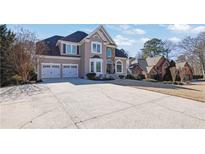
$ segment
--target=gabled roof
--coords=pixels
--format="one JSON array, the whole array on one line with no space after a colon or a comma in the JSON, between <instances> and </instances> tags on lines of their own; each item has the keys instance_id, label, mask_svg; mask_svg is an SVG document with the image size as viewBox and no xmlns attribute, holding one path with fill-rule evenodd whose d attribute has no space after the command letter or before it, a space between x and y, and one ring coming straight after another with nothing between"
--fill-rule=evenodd
<instances>
[{"instance_id":1,"label":"gabled roof","mask_svg":"<svg viewBox=\"0 0 205 154\"><path fill-rule=\"evenodd\" d=\"M84 32L80 31L77 31L61 39L62 40L72 42L79 42L87 36L88 36L88 34Z\"/></svg>"},{"instance_id":2,"label":"gabled roof","mask_svg":"<svg viewBox=\"0 0 205 154\"><path fill-rule=\"evenodd\" d=\"M146 72L147 72L147 67L148 65L146 60L144 59L138 59L138 63L141 68Z\"/></svg>"},{"instance_id":3,"label":"gabled roof","mask_svg":"<svg viewBox=\"0 0 205 154\"><path fill-rule=\"evenodd\" d=\"M177 69L182 68L187 64L186 60L185 62L178 62L176 63L176 67Z\"/></svg>"},{"instance_id":4,"label":"gabled roof","mask_svg":"<svg viewBox=\"0 0 205 154\"><path fill-rule=\"evenodd\" d=\"M115 57L122 57L127 58L128 56L124 50L122 49L120 50L116 48L115 51Z\"/></svg>"},{"instance_id":5,"label":"gabled roof","mask_svg":"<svg viewBox=\"0 0 205 154\"><path fill-rule=\"evenodd\" d=\"M139 65L138 63L133 63L135 64L131 64L129 67L129 69L132 69L137 67L138 68L142 70L143 72L143 70Z\"/></svg>"},{"instance_id":6,"label":"gabled roof","mask_svg":"<svg viewBox=\"0 0 205 154\"><path fill-rule=\"evenodd\" d=\"M45 44L48 49L41 54L43 55L54 56L63 56L68 57L65 55L61 55L60 52L59 48L60 47L56 46L58 40L62 39L63 38L65 37L56 35L51 37L50 37L39 42L36 43L38 43L42 42L45 43ZM72 55L73 58L74 57L80 57L78 56ZM70 58L71 56L71 55L69 56Z\"/></svg>"},{"instance_id":7,"label":"gabled roof","mask_svg":"<svg viewBox=\"0 0 205 154\"><path fill-rule=\"evenodd\" d=\"M154 66L158 64L161 59L165 57L163 56L156 56L154 57L149 57L145 59L147 60L143 59L138 59L139 66L145 71L148 73L152 70Z\"/></svg>"},{"instance_id":8,"label":"gabled roof","mask_svg":"<svg viewBox=\"0 0 205 154\"><path fill-rule=\"evenodd\" d=\"M157 65L157 64L162 57L163 59L163 56L156 56L154 57L149 57L146 59L148 67L149 66L150 68L150 66L154 66Z\"/></svg>"},{"instance_id":9,"label":"gabled roof","mask_svg":"<svg viewBox=\"0 0 205 154\"><path fill-rule=\"evenodd\" d=\"M89 38L94 34L99 31L102 30L102 31L106 37L111 43L112 44L116 46L117 46L113 39L111 37L108 33L103 26L104 25L101 25L97 27L94 31L87 35L84 39Z\"/></svg>"}]
</instances>

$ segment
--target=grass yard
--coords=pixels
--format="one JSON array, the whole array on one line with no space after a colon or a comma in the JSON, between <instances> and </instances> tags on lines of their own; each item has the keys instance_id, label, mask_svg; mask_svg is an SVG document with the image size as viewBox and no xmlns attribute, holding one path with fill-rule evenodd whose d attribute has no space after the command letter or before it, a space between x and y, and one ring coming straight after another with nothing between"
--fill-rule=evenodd
<instances>
[{"instance_id":1,"label":"grass yard","mask_svg":"<svg viewBox=\"0 0 205 154\"><path fill-rule=\"evenodd\" d=\"M205 81L191 82L190 84L184 85L179 85L167 84L156 82L141 81L131 80L122 80L117 84L121 84L121 85L134 87L147 90L153 91L165 94L177 96L186 98L202 102L205 102Z\"/></svg>"}]
</instances>

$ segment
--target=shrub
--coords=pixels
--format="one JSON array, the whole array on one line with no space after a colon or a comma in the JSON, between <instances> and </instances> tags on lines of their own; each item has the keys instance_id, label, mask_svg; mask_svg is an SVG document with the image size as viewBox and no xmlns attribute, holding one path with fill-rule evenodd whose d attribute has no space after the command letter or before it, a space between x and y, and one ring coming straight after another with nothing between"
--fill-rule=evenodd
<instances>
[{"instance_id":1,"label":"shrub","mask_svg":"<svg viewBox=\"0 0 205 154\"><path fill-rule=\"evenodd\" d=\"M193 79L202 79L203 77L203 75L193 75Z\"/></svg>"},{"instance_id":2,"label":"shrub","mask_svg":"<svg viewBox=\"0 0 205 154\"><path fill-rule=\"evenodd\" d=\"M29 72L29 81L37 81L37 73L33 70Z\"/></svg>"},{"instance_id":3,"label":"shrub","mask_svg":"<svg viewBox=\"0 0 205 154\"><path fill-rule=\"evenodd\" d=\"M11 85L15 85L23 83L22 82L22 77L16 74L17 75L12 76L10 82Z\"/></svg>"},{"instance_id":4,"label":"shrub","mask_svg":"<svg viewBox=\"0 0 205 154\"><path fill-rule=\"evenodd\" d=\"M41 80L42 79L38 80L37 79L36 83L44 82Z\"/></svg>"},{"instance_id":5,"label":"shrub","mask_svg":"<svg viewBox=\"0 0 205 154\"><path fill-rule=\"evenodd\" d=\"M119 75L119 78L122 79L126 76L123 75Z\"/></svg>"},{"instance_id":6,"label":"shrub","mask_svg":"<svg viewBox=\"0 0 205 154\"><path fill-rule=\"evenodd\" d=\"M136 78L132 75L129 74L124 78L129 79L134 79Z\"/></svg>"},{"instance_id":7,"label":"shrub","mask_svg":"<svg viewBox=\"0 0 205 154\"><path fill-rule=\"evenodd\" d=\"M141 74L139 75L138 76L139 81L140 80L145 79L145 75Z\"/></svg>"},{"instance_id":8,"label":"shrub","mask_svg":"<svg viewBox=\"0 0 205 154\"><path fill-rule=\"evenodd\" d=\"M96 73L89 73L86 75L89 80L95 80L96 78Z\"/></svg>"}]
</instances>

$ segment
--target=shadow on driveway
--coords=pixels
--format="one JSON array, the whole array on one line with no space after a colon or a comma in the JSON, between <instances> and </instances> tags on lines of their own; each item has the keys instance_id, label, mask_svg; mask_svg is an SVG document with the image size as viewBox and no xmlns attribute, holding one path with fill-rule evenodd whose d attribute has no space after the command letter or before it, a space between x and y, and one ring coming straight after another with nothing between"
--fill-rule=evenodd
<instances>
[{"instance_id":1,"label":"shadow on driveway","mask_svg":"<svg viewBox=\"0 0 205 154\"><path fill-rule=\"evenodd\" d=\"M167 84L156 82L151 82L134 80L124 79L109 80L105 81L97 81L84 79L76 78L72 78L68 79L44 79L43 82L44 83L48 84L53 83L69 83L75 85L82 85L99 84L111 84L123 86L138 87L157 88L174 89L184 89L188 90L199 91L199 90L194 89L181 86L172 84Z\"/></svg>"}]
</instances>

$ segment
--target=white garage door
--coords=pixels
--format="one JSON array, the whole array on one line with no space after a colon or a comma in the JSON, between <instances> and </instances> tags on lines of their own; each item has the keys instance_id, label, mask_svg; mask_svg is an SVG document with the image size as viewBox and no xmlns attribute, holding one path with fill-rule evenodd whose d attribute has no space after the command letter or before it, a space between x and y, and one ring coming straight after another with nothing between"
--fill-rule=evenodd
<instances>
[{"instance_id":1,"label":"white garage door","mask_svg":"<svg viewBox=\"0 0 205 154\"><path fill-rule=\"evenodd\" d=\"M53 64L47 63L43 63L42 65L42 69L41 74L42 72L41 76L42 74L42 78L60 78L60 64Z\"/></svg>"},{"instance_id":2,"label":"white garage door","mask_svg":"<svg viewBox=\"0 0 205 154\"><path fill-rule=\"evenodd\" d=\"M63 66L62 64L63 69L62 73L63 71L63 77L78 77L78 65L76 64L63 64Z\"/></svg>"}]
</instances>

